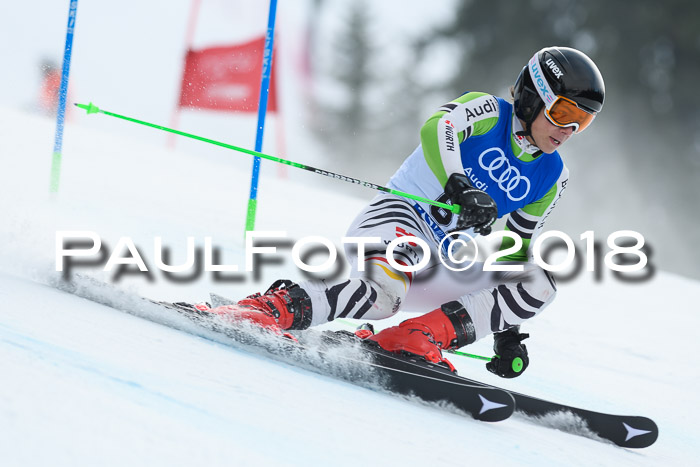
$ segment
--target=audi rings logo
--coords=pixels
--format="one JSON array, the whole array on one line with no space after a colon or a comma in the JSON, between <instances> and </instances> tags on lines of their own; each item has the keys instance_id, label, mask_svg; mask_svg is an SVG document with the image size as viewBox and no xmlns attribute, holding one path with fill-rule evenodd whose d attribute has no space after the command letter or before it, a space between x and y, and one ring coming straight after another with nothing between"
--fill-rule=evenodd
<instances>
[{"instance_id":1,"label":"audi rings logo","mask_svg":"<svg viewBox=\"0 0 700 467\"><path fill-rule=\"evenodd\" d=\"M497 182L500 189L505 192L508 198L512 201L519 201L525 198L529 192L530 188L530 182L528 178L520 174L519 170L515 167L511 166L505 154L500 148L492 147L482 152L479 157L479 163L480 167L488 172L489 176L493 181ZM522 195L516 198L510 192L519 188L521 183L525 183L525 189ZM492 152L498 153L497 157L487 156Z\"/></svg>"}]
</instances>

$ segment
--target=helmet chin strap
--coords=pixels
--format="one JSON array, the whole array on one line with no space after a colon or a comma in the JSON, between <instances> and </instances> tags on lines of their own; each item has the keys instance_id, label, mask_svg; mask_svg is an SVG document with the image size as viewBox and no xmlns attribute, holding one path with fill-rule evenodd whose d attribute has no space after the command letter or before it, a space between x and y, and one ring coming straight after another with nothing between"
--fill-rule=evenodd
<instances>
[{"instance_id":1,"label":"helmet chin strap","mask_svg":"<svg viewBox=\"0 0 700 467\"><path fill-rule=\"evenodd\" d=\"M527 129L516 132L516 135L519 136L523 137L532 136L531 133L531 124L532 123L528 122L526 124L526 128Z\"/></svg>"},{"instance_id":2,"label":"helmet chin strap","mask_svg":"<svg viewBox=\"0 0 700 467\"><path fill-rule=\"evenodd\" d=\"M528 136L532 136L531 130L532 128L532 123L539 113L543 107L544 103L543 102L539 105L537 105L535 113L533 111L534 117L530 120L524 121L525 125L525 129L517 132L516 133L517 136L527 137Z\"/></svg>"},{"instance_id":3,"label":"helmet chin strap","mask_svg":"<svg viewBox=\"0 0 700 467\"><path fill-rule=\"evenodd\" d=\"M515 132L516 136L524 137L525 138L529 136L532 140L532 144L539 149L531 155L535 158L539 157L543 152L539 147L533 136L531 132L532 127L532 123L533 122L529 121L525 123L526 129Z\"/></svg>"},{"instance_id":4,"label":"helmet chin strap","mask_svg":"<svg viewBox=\"0 0 700 467\"><path fill-rule=\"evenodd\" d=\"M515 136L525 137L529 136L532 137L531 128L532 130L532 122L530 121L526 121L525 124L525 129L515 132ZM534 142L534 137L533 140Z\"/></svg>"},{"instance_id":5,"label":"helmet chin strap","mask_svg":"<svg viewBox=\"0 0 700 467\"><path fill-rule=\"evenodd\" d=\"M531 137L534 145L539 147L535 141L531 131L532 129L532 124L534 120L541 111L544 105L543 100L537 107L534 113L535 117L531 119L533 120L524 121L525 125L525 129L515 132L516 136L527 137Z\"/></svg>"}]
</instances>

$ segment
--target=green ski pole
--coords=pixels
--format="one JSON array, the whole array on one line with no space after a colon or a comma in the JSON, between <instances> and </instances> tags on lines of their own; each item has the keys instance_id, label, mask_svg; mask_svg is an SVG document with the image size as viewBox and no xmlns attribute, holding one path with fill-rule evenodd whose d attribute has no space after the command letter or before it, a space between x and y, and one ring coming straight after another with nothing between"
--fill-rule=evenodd
<instances>
[{"instance_id":1,"label":"green ski pole","mask_svg":"<svg viewBox=\"0 0 700 467\"><path fill-rule=\"evenodd\" d=\"M338 180L344 181L387 193L422 202L439 207L457 214L460 212L461 207L458 205L453 205L440 202L386 187L369 182L338 174L306 165L265 154L203 137L155 124L103 110L91 103L87 105L76 103L75 105L80 108L85 110L89 114L99 113L175 134L236 151L258 157L275 162L305 170L332 178Z\"/></svg>"},{"instance_id":2,"label":"green ski pole","mask_svg":"<svg viewBox=\"0 0 700 467\"><path fill-rule=\"evenodd\" d=\"M491 361L495 358L500 358L498 355L492 358L471 354L464 352L457 351L451 350L447 350L446 352L453 354L485 361ZM514 372L519 373L522 371L524 364L523 360L519 356L513 359L511 366Z\"/></svg>"},{"instance_id":3,"label":"green ski pole","mask_svg":"<svg viewBox=\"0 0 700 467\"><path fill-rule=\"evenodd\" d=\"M446 350L446 352L456 355L480 360L485 361L491 361L492 359L491 357L487 357L473 354L454 350Z\"/></svg>"}]
</instances>

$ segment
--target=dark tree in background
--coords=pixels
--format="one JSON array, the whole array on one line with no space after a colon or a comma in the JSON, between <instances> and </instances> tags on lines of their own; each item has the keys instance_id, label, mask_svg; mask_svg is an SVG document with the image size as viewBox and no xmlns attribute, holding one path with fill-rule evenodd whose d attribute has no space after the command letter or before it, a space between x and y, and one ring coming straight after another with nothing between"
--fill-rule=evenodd
<instances>
[{"instance_id":1,"label":"dark tree in background","mask_svg":"<svg viewBox=\"0 0 700 467\"><path fill-rule=\"evenodd\" d=\"M318 140L327 150L330 167L354 176L384 184L406 157L419 143L419 129L429 115L422 108L426 86L416 81L415 57L420 55L411 37L402 43L384 44L381 38L381 19L374 16L370 1L337 2L331 12L340 16L343 25L317 37L313 47L315 77L324 90L315 93L314 108L310 124ZM393 50L406 49L410 60L392 60ZM317 17L329 19L324 14L325 1L315 3ZM361 192L349 186L337 189ZM432 109L439 105L432 101Z\"/></svg>"},{"instance_id":2,"label":"dark tree in background","mask_svg":"<svg viewBox=\"0 0 700 467\"><path fill-rule=\"evenodd\" d=\"M324 39L330 42L332 53L328 59L316 65L321 77L325 78L325 86L330 89L324 94L331 97L321 98L316 95L315 111L313 117L313 128L319 140L330 154L335 170L346 170L371 161L373 153L370 149L374 144L377 135L373 125L374 112L370 100L370 94L378 85L377 77L373 73L372 63L375 58L375 52L371 37L372 20L363 1L353 2L344 12L343 26Z\"/></svg>"}]
</instances>

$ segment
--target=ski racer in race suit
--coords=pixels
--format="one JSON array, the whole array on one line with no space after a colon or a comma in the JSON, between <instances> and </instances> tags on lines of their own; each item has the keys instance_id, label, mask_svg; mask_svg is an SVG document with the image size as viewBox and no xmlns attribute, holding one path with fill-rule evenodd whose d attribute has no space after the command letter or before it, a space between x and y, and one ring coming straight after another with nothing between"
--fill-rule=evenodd
<instances>
[{"instance_id":1,"label":"ski racer in race suit","mask_svg":"<svg viewBox=\"0 0 700 467\"><path fill-rule=\"evenodd\" d=\"M289 281L276 281L265 294L252 295L234 307L217 307L212 311L249 320L279 332L290 329L302 329L344 317L373 320L391 317L399 308L433 310L367 337L385 350L418 355L431 362L450 364L443 358L441 350L459 348L493 333L496 357L486 365L488 370L503 377L519 376L530 362L519 325L542 311L556 297L556 284L548 272L528 260L528 247L542 231L544 222L559 200L568 180L568 171L557 150L575 133L583 131L600 111L604 100L604 81L594 62L579 50L551 46L538 51L520 73L513 89L514 104L482 92L468 92L441 107L421 128L421 143L391 178L389 188L461 206L460 214L390 194L379 194L361 211L349 228L347 237L380 237L381 243L367 246L360 266L356 254L347 254L352 264L351 278L340 282L308 281L295 284ZM449 239L441 243L452 231L489 235L493 221L507 215L505 228L521 236L522 247L499 260L524 266L522 271L486 271L479 261L461 273L439 264L410 273L397 270L386 261L386 246L397 237L412 236L427 242L433 256L445 254ZM409 239L393 250L396 262L409 267L421 263L424 251ZM502 251L516 243L507 237L502 240Z\"/></svg>"}]
</instances>

